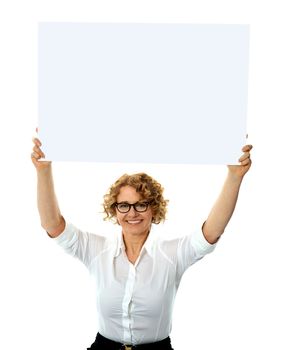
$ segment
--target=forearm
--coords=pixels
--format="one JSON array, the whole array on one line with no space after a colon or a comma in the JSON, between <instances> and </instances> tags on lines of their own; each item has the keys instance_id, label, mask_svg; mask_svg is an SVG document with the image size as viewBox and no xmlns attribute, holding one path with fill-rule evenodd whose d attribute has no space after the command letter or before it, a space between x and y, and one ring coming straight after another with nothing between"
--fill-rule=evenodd
<instances>
[{"instance_id":1,"label":"forearm","mask_svg":"<svg viewBox=\"0 0 284 350\"><path fill-rule=\"evenodd\" d=\"M57 200L55 192L52 173L52 169L51 165L43 169L37 170L37 201L40 218L42 227L51 235L54 236L58 235L58 227L59 229L59 234L65 226L64 220L61 214Z\"/></svg>"},{"instance_id":2,"label":"forearm","mask_svg":"<svg viewBox=\"0 0 284 350\"><path fill-rule=\"evenodd\" d=\"M210 213L206 221L203 226L203 232L206 239L211 243L215 243L224 231L234 211L237 202L239 191L243 177L237 176L229 171L221 192Z\"/></svg>"}]
</instances>

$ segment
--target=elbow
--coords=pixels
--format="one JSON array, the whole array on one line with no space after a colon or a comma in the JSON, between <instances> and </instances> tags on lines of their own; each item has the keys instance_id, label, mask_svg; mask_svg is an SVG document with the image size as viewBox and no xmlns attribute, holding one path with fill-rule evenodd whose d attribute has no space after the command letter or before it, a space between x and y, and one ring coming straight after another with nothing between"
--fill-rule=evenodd
<instances>
[{"instance_id":1,"label":"elbow","mask_svg":"<svg viewBox=\"0 0 284 350\"><path fill-rule=\"evenodd\" d=\"M55 237L59 236L64 230L66 225L65 219L61 216L59 220L55 220L54 222L41 222L41 225L43 229L47 232L49 236L54 238Z\"/></svg>"},{"instance_id":2,"label":"elbow","mask_svg":"<svg viewBox=\"0 0 284 350\"><path fill-rule=\"evenodd\" d=\"M217 243L217 242L221 236L224 232L224 229L214 230L210 229L206 224L206 221L205 221L202 227L202 231L204 236L208 243L213 244Z\"/></svg>"},{"instance_id":3,"label":"elbow","mask_svg":"<svg viewBox=\"0 0 284 350\"><path fill-rule=\"evenodd\" d=\"M213 244L217 243L222 234L216 235L206 235L204 234L205 239L209 242L207 243Z\"/></svg>"}]
</instances>

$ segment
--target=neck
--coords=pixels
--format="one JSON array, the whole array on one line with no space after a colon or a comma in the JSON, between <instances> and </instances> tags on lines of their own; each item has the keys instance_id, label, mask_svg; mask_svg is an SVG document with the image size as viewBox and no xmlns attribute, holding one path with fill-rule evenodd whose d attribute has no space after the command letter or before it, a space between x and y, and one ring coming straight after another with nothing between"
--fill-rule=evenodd
<instances>
[{"instance_id":1,"label":"neck","mask_svg":"<svg viewBox=\"0 0 284 350\"><path fill-rule=\"evenodd\" d=\"M138 235L128 234L123 232L123 237L126 250L126 253L131 255L134 256L138 256L149 234L149 232L146 233L142 235Z\"/></svg>"}]
</instances>

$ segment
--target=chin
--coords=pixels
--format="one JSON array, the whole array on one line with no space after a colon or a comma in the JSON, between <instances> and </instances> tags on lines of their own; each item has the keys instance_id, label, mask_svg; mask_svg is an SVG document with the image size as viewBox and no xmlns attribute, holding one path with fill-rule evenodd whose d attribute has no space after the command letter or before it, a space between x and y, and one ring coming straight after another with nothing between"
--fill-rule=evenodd
<instances>
[{"instance_id":1,"label":"chin","mask_svg":"<svg viewBox=\"0 0 284 350\"><path fill-rule=\"evenodd\" d=\"M124 231L124 232L133 234L138 235L145 235L146 231L147 233L151 230L150 229L149 227L138 227L138 224L136 227L134 226L127 225L127 226Z\"/></svg>"}]
</instances>

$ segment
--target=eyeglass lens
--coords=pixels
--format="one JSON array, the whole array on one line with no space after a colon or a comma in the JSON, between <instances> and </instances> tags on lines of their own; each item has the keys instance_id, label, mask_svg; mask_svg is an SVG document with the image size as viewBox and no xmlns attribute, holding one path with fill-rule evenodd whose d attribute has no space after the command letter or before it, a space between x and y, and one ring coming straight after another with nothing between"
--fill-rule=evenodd
<instances>
[{"instance_id":1,"label":"eyeglass lens","mask_svg":"<svg viewBox=\"0 0 284 350\"><path fill-rule=\"evenodd\" d=\"M124 213L126 213L131 210L129 209L133 206L136 211L138 212L142 212L146 211L148 207L148 203L146 202L137 202L133 204L127 203L117 203L116 206L119 212Z\"/></svg>"}]
</instances>

